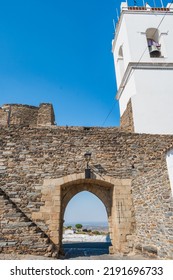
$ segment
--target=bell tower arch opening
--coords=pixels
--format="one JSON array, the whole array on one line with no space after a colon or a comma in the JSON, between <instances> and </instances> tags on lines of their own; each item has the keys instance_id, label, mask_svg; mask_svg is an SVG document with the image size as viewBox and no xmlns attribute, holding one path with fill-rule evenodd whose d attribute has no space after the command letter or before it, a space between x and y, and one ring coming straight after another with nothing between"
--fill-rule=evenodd
<instances>
[{"instance_id":1,"label":"bell tower arch opening","mask_svg":"<svg viewBox=\"0 0 173 280\"><path fill-rule=\"evenodd\" d=\"M156 28L148 28L146 31L146 35L150 57L159 57L161 56L161 52L160 50L161 46L159 42L159 30Z\"/></svg>"}]
</instances>

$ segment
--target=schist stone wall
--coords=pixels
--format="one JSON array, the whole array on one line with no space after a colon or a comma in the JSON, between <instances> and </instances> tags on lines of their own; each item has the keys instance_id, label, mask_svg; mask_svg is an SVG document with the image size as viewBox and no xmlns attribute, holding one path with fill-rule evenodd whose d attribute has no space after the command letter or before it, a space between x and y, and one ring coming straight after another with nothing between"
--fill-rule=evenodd
<instances>
[{"instance_id":1,"label":"schist stone wall","mask_svg":"<svg viewBox=\"0 0 173 280\"><path fill-rule=\"evenodd\" d=\"M1 107L0 108L0 126L18 125L33 126L40 126L53 125L54 123L54 113L53 109L52 104L45 103L41 103L39 107L26 105L16 104L6 104Z\"/></svg>"},{"instance_id":2,"label":"schist stone wall","mask_svg":"<svg viewBox=\"0 0 173 280\"><path fill-rule=\"evenodd\" d=\"M157 255L160 258L173 258L173 199L171 191L166 163L166 153L173 147L173 136L139 134L124 132L120 128L72 127L45 126L31 125L3 125L3 119L0 129L0 228L0 252L6 252L29 253L50 256L57 256L61 254L62 244L62 231L64 210L69 200L78 192L84 190L92 191L101 199L107 208L112 244L111 253L121 252L125 254L138 250ZM84 155L87 150L92 152L90 165L92 172L92 179L85 179L84 173L86 166ZM52 121L52 111L49 110L50 117ZM37 123L41 115L37 114ZM48 123L45 117L46 126Z\"/></svg>"},{"instance_id":3,"label":"schist stone wall","mask_svg":"<svg viewBox=\"0 0 173 280\"><path fill-rule=\"evenodd\" d=\"M133 115L132 108L131 99L130 99L127 105L126 109L121 117L120 122L120 127L125 131L130 132L134 132L134 128Z\"/></svg>"}]
</instances>

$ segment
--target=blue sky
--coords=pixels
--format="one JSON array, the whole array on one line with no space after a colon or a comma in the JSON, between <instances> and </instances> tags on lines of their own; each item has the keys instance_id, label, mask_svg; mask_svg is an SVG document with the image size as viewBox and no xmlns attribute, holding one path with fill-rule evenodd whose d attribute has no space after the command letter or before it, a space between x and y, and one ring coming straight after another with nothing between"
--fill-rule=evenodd
<instances>
[{"instance_id":1,"label":"blue sky","mask_svg":"<svg viewBox=\"0 0 173 280\"><path fill-rule=\"evenodd\" d=\"M117 22L116 8L119 12L120 0L26 0L8 0L0 2L0 106L6 103L18 103L38 106L42 102L49 102L53 104L58 125L91 126L115 126L119 125L119 109L118 104L115 100L116 88L116 83L113 58L111 50L111 43L114 36L113 19ZM148 1L153 7L155 2L159 7L161 2L158 0ZM94 201L100 211L104 211L99 202ZM105 120L109 113L112 107L112 112L105 123ZM86 204L92 199L85 196ZM133 5L134 1L130 0L128 5ZM142 1L137 0L138 5L142 5ZM77 201L84 201L83 196Z\"/></svg>"},{"instance_id":2,"label":"blue sky","mask_svg":"<svg viewBox=\"0 0 173 280\"><path fill-rule=\"evenodd\" d=\"M78 194L71 199L66 208L65 215L64 217L65 223L78 223L97 222L101 222L99 223L107 222L107 218L108 220L106 209L103 203L94 195L89 192L85 191L83 191Z\"/></svg>"},{"instance_id":3,"label":"blue sky","mask_svg":"<svg viewBox=\"0 0 173 280\"><path fill-rule=\"evenodd\" d=\"M118 102L115 101L116 87L116 83L113 59L111 48L111 43L114 36L113 19L117 22L116 8L119 12L120 0L25 0L9 0L0 2L0 106L6 103L17 103L28 104L37 106L42 102L49 102L53 104L55 111L57 125L102 126L115 126L119 125L119 111ZM113 111L105 123L105 119L114 105ZM160 0L150 0L151 4L155 2L160 6ZM134 0L128 0L129 5L133 4ZM137 0L138 5L142 5L142 0Z\"/></svg>"},{"instance_id":4,"label":"blue sky","mask_svg":"<svg viewBox=\"0 0 173 280\"><path fill-rule=\"evenodd\" d=\"M111 42L113 38L113 18L116 18L115 10L119 1L109 0L60 0L9 0L7 1L1 1L0 16L0 101L0 105L7 103L17 103L37 105L42 102L49 102L53 104L55 111L57 124L62 125L97 126L102 126L105 119L110 110L113 105L116 92L116 86L114 70L113 57L111 51ZM118 104L116 103L114 110L105 125L110 126L115 126L119 124L119 115Z\"/></svg>"}]
</instances>

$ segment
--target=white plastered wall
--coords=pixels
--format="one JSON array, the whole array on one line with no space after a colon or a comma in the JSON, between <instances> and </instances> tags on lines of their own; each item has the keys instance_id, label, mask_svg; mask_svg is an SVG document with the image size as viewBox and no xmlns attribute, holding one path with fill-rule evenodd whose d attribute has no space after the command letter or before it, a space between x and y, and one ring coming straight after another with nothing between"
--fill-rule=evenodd
<instances>
[{"instance_id":1,"label":"white plastered wall","mask_svg":"<svg viewBox=\"0 0 173 280\"><path fill-rule=\"evenodd\" d=\"M134 75L135 84L136 88L136 93L131 97L133 112L133 116L135 132L140 133L163 134L173 134L173 89L172 85L173 75L173 70L148 70L141 69L143 70L135 70Z\"/></svg>"}]
</instances>

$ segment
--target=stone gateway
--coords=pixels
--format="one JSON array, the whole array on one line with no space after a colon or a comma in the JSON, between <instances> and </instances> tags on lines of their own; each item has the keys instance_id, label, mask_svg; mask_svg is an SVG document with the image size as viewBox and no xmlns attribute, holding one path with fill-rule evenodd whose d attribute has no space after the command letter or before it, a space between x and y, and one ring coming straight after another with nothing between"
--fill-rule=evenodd
<instances>
[{"instance_id":1,"label":"stone gateway","mask_svg":"<svg viewBox=\"0 0 173 280\"><path fill-rule=\"evenodd\" d=\"M136 251L141 251L155 254L160 258L173 258L173 202L166 160L166 153L171 150L173 143L173 135L156 135L132 133L124 131L120 128L61 127L54 125L53 110L51 104L44 104L43 117L39 114L39 119L45 120L45 126L43 121L38 122L38 114L35 114L35 121L31 110L38 111L42 104L38 109L23 105L5 105L13 111L13 106L15 107L15 112L21 116L20 121L11 123L6 111L6 122L1 122L0 133L0 242L0 251L6 253L33 254L51 256L59 256L62 252L62 234L64 214L67 204L73 196L82 191L86 190L93 193L103 202L107 211L111 241L110 254L120 252L125 254ZM85 178L85 170L86 164L84 158L86 150L92 151L90 166L92 173L91 178ZM25 122L21 115L25 109L30 110L31 124ZM47 119L52 120L51 123L47 123Z\"/></svg>"}]
</instances>

